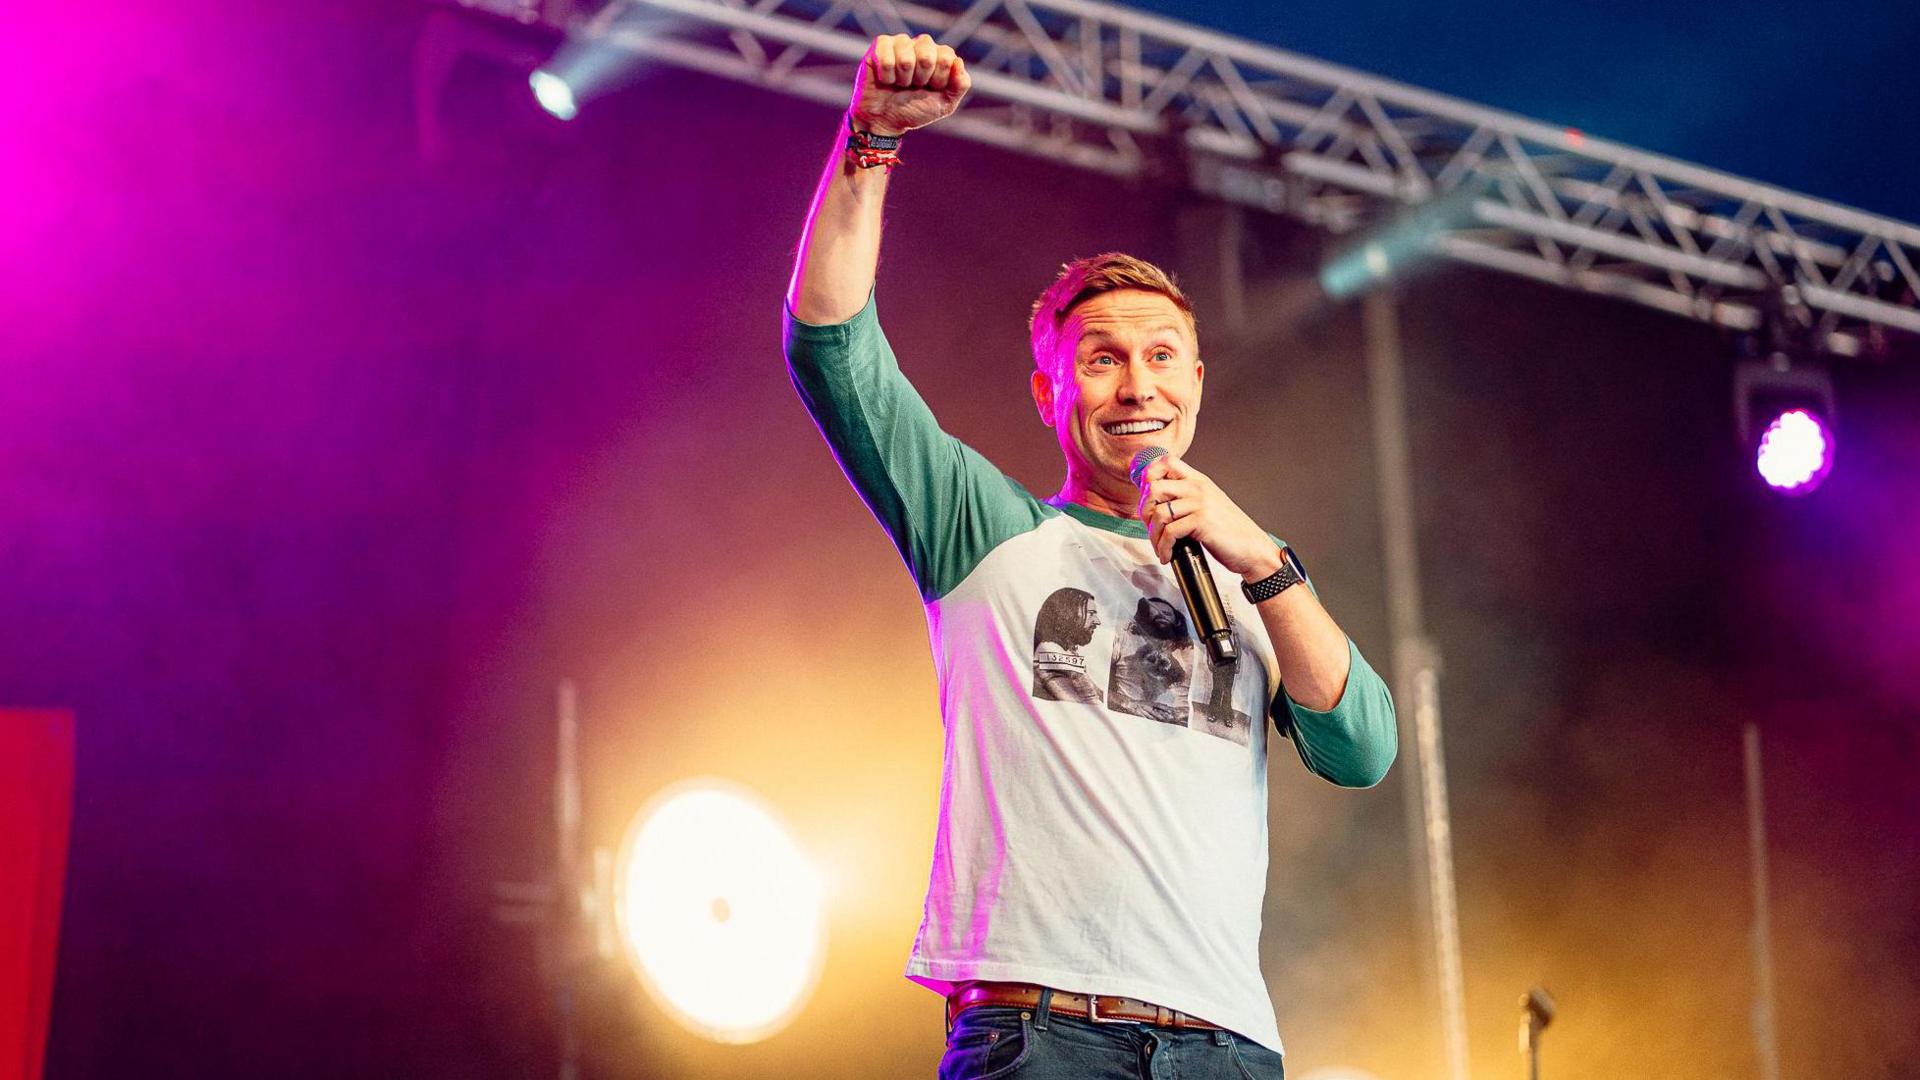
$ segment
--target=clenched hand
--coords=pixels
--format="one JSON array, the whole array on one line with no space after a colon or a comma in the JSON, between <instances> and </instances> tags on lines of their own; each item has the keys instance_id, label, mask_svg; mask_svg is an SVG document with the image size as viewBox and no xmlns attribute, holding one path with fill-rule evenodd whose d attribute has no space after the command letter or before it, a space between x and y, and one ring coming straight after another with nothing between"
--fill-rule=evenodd
<instances>
[{"instance_id":1,"label":"clenched hand","mask_svg":"<svg viewBox=\"0 0 1920 1080\"><path fill-rule=\"evenodd\" d=\"M877 36L860 65L849 115L855 127L876 135L893 136L931 124L955 112L972 82L963 61L950 46L937 45L931 36L898 34Z\"/></svg>"}]
</instances>

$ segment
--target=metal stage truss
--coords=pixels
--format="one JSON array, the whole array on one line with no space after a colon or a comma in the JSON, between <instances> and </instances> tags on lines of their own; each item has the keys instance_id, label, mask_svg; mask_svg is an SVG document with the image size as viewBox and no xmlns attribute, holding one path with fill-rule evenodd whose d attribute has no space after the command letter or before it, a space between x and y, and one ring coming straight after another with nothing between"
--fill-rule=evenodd
<instances>
[{"instance_id":1,"label":"metal stage truss","mask_svg":"<svg viewBox=\"0 0 1920 1080\"><path fill-rule=\"evenodd\" d=\"M1175 21L1089 0L977 0L939 6L883 0L616 0L590 14L554 0L460 0L466 6L611 44L644 56L838 106L849 96L849 65L878 33L929 33L958 50L974 75L974 100L941 130L1109 174L1140 175L1163 147L1179 147L1193 188L1226 201L1293 216L1341 234L1403 208L1436 204L1465 210L1442 219L1430 242L1447 257L1742 330L1759 327L1762 295L1781 288L1815 345L1835 354L1855 355L1885 327L1920 333L1920 228Z\"/></svg>"}]
</instances>

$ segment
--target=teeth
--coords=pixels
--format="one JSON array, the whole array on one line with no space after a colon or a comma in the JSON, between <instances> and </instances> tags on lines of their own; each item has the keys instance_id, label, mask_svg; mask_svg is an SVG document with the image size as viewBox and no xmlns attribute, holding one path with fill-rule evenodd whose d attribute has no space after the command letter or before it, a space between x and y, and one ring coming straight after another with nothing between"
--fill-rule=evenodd
<instances>
[{"instance_id":1,"label":"teeth","mask_svg":"<svg viewBox=\"0 0 1920 1080\"><path fill-rule=\"evenodd\" d=\"M1167 426L1165 421L1157 420L1141 420L1110 425L1106 426L1109 432L1116 435L1124 435L1150 432L1159 430Z\"/></svg>"}]
</instances>

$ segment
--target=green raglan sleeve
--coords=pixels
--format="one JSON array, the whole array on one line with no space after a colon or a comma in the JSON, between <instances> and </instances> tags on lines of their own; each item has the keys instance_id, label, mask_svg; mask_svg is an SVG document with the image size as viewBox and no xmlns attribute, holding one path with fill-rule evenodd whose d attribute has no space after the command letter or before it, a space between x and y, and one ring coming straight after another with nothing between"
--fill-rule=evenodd
<instances>
[{"instance_id":1,"label":"green raglan sleeve","mask_svg":"<svg viewBox=\"0 0 1920 1080\"><path fill-rule=\"evenodd\" d=\"M1311 772L1337 785L1358 788L1375 786L1384 778L1397 756L1398 734L1394 702L1386 684L1349 638L1349 675L1341 697L1329 711L1315 711L1298 704L1282 688L1274 704L1273 719L1279 731L1293 742L1302 761ZM1306 583L1318 594L1310 579ZM1284 542L1272 537L1283 548Z\"/></svg>"},{"instance_id":2,"label":"green raglan sleeve","mask_svg":"<svg viewBox=\"0 0 1920 1080\"><path fill-rule=\"evenodd\" d=\"M870 296L864 309L843 324L808 324L784 310L785 352L793 384L849 480L892 539L926 601L938 599L964 579L987 553L1004 541L1031 529L1054 512L964 443L942 431L926 404L902 373L878 320L874 299Z\"/></svg>"},{"instance_id":3,"label":"green raglan sleeve","mask_svg":"<svg viewBox=\"0 0 1920 1080\"><path fill-rule=\"evenodd\" d=\"M1383 780L1397 755L1397 728L1394 703L1386 685L1349 638L1350 671L1341 699L1328 711L1311 710L1295 702L1282 690L1280 697L1285 713L1276 708L1275 719L1283 734L1291 738L1304 764L1315 774L1341 787L1371 787Z\"/></svg>"}]
</instances>

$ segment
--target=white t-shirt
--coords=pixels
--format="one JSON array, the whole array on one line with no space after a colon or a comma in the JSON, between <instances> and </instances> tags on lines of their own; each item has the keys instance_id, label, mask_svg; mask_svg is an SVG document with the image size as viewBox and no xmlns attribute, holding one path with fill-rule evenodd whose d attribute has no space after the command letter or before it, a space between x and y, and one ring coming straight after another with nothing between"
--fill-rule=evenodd
<instances>
[{"instance_id":1,"label":"white t-shirt","mask_svg":"<svg viewBox=\"0 0 1920 1080\"><path fill-rule=\"evenodd\" d=\"M1395 754L1395 724L1387 688L1350 643L1351 669L1343 699L1327 712L1307 711L1281 695L1272 651L1257 613L1225 569L1212 564L1242 656L1236 666L1214 668L1189 628L1186 608L1169 569L1157 561L1139 521L1038 500L968 447L944 434L894 362L871 303L848 323L818 327L787 317L787 354L796 386L848 475L904 556L924 599L946 731L941 807L924 915L907 967L907 976L944 994L966 980L1026 982L1068 991L1134 997L1208 1020L1279 1052L1281 1044L1257 952L1267 864L1266 718L1278 694L1278 716L1310 770L1349 787L1376 783Z\"/></svg>"}]
</instances>

